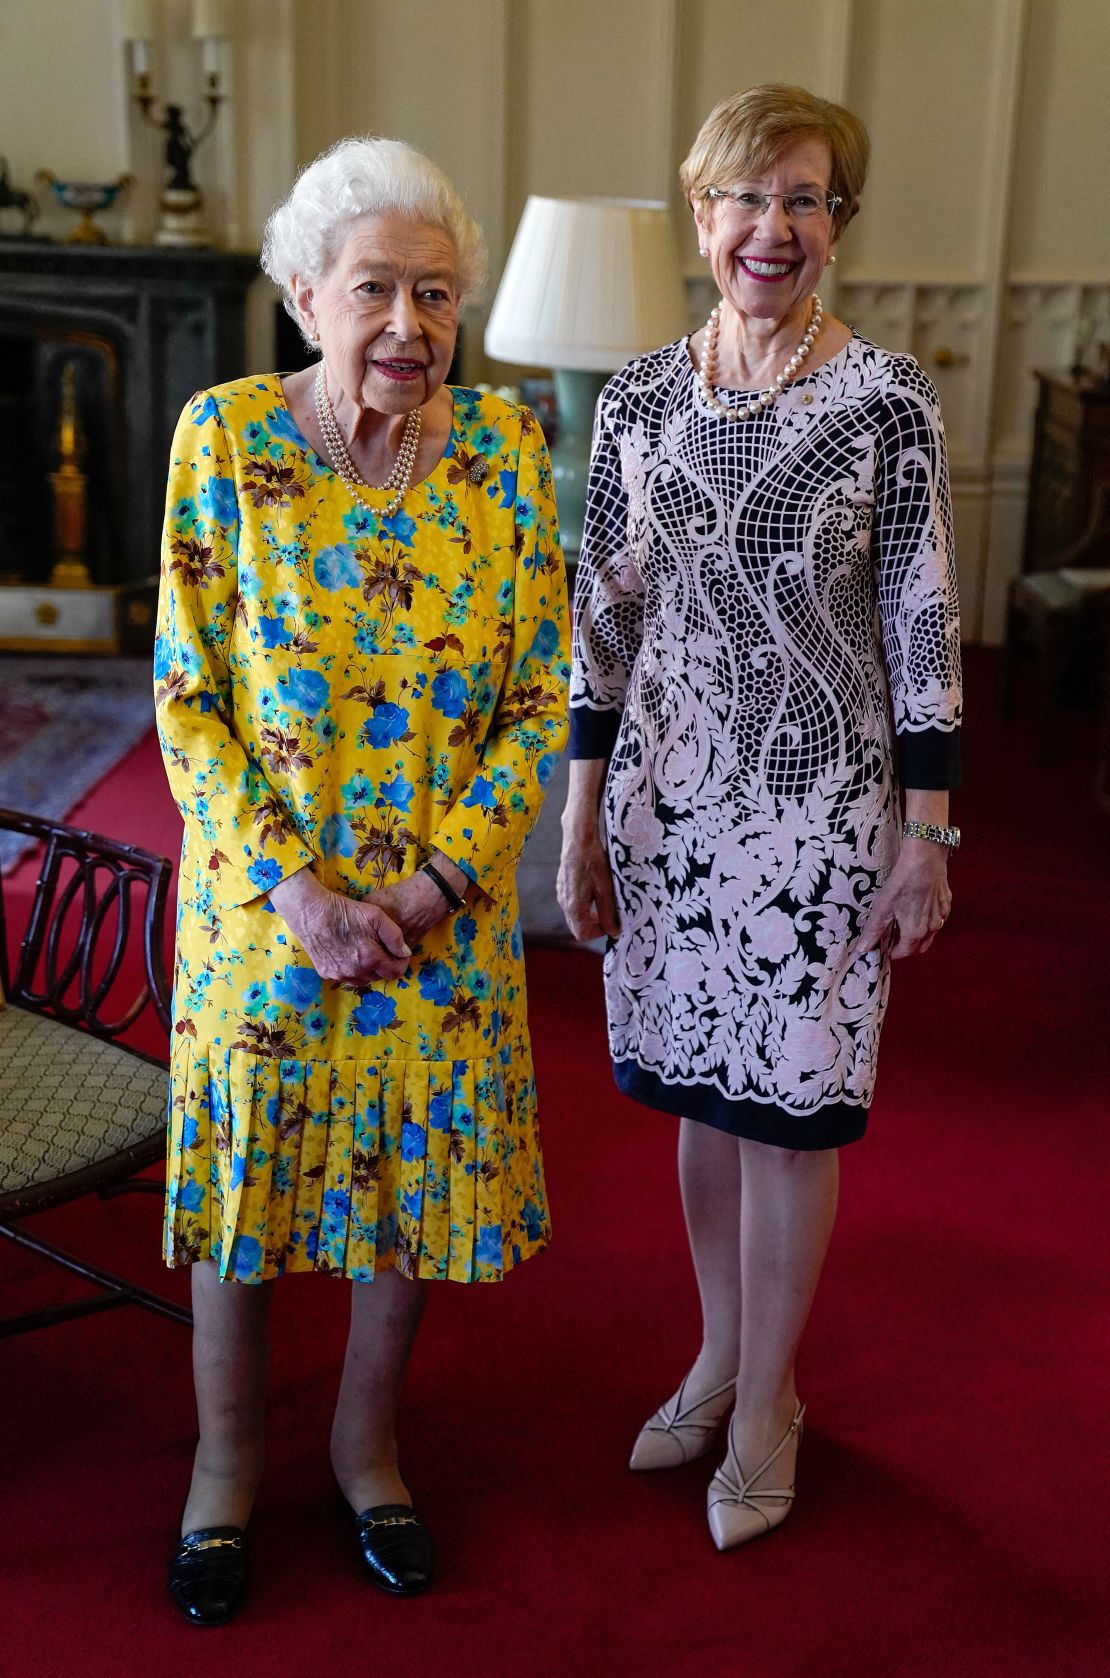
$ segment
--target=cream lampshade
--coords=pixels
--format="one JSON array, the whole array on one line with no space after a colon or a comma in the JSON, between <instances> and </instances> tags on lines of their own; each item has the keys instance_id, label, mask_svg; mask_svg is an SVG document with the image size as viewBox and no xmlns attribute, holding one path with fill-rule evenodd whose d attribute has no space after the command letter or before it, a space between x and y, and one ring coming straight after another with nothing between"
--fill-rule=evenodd
<instances>
[{"instance_id":1,"label":"cream lampshade","mask_svg":"<svg viewBox=\"0 0 1110 1678\"><path fill-rule=\"evenodd\" d=\"M489 356L511 363L552 367L555 375L559 413L559 440L553 460L562 536L572 557L580 547L589 443L594 409L604 378L636 355L672 340L686 328L686 306L671 220L664 204L608 198L560 199L531 196L525 206L486 329L485 346Z\"/></svg>"}]
</instances>

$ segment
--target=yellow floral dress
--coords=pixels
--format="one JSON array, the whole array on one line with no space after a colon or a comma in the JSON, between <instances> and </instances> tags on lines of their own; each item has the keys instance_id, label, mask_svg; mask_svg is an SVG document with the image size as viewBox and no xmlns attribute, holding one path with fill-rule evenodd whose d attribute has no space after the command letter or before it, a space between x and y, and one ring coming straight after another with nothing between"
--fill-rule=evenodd
<instances>
[{"instance_id":1,"label":"yellow floral dress","mask_svg":"<svg viewBox=\"0 0 1110 1678\"><path fill-rule=\"evenodd\" d=\"M195 396L178 423L169 478L155 675L159 732L170 785L186 823L180 878L164 1256L170 1266L212 1257L222 1276L255 1283L288 1271L317 1270L369 1281L383 1267L419 1277L492 1282L549 1241L514 870L565 738L567 600L547 449L532 414L492 396L453 387L453 430L444 458L389 519L352 495L305 441L284 401L278 376L243 379ZM405 977L356 990L321 980L265 895L276 881L309 864L323 883L356 899L415 870L434 846L476 882L473 902L426 933Z\"/></svg>"}]
</instances>

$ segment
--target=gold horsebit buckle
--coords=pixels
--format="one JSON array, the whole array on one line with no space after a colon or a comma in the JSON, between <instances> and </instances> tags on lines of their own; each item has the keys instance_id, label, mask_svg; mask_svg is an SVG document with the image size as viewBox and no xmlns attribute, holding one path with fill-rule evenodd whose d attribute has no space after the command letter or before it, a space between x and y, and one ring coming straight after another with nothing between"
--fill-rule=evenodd
<instances>
[{"instance_id":1,"label":"gold horsebit buckle","mask_svg":"<svg viewBox=\"0 0 1110 1678\"><path fill-rule=\"evenodd\" d=\"M188 1544L188 1550L194 1553L214 1548L226 1547L238 1549L242 1549L242 1537L233 1538L212 1538L198 1542Z\"/></svg>"},{"instance_id":2,"label":"gold horsebit buckle","mask_svg":"<svg viewBox=\"0 0 1110 1678\"><path fill-rule=\"evenodd\" d=\"M416 1517L412 1516L398 1517L394 1516L383 1518L362 1518L358 1524L365 1530L369 1530L381 1527L398 1527L408 1525L420 1525Z\"/></svg>"}]
</instances>

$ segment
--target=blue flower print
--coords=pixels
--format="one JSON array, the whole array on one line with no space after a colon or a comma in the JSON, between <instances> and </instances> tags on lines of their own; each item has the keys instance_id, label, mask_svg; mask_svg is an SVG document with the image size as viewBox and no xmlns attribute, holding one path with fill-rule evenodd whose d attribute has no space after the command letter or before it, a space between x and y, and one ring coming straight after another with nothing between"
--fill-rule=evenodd
<instances>
[{"instance_id":1,"label":"blue flower print","mask_svg":"<svg viewBox=\"0 0 1110 1678\"><path fill-rule=\"evenodd\" d=\"M322 1197L321 1209L324 1217L339 1220L346 1220L350 1210L350 1196L346 1191L336 1188L332 1188L325 1191Z\"/></svg>"},{"instance_id":2,"label":"blue flower print","mask_svg":"<svg viewBox=\"0 0 1110 1678\"><path fill-rule=\"evenodd\" d=\"M402 1210L411 1218L419 1218L422 1207L422 1190L417 1187L403 1193L401 1199Z\"/></svg>"},{"instance_id":3,"label":"blue flower print","mask_svg":"<svg viewBox=\"0 0 1110 1678\"><path fill-rule=\"evenodd\" d=\"M380 520L381 530L388 533L394 537L404 546L411 546L416 532L416 523L408 514L400 510L388 518L384 517Z\"/></svg>"},{"instance_id":4,"label":"blue flower print","mask_svg":"<svg viewBox=\"0 0 1110 1678\"><path fill-rule=\"evenodd\" d=\"M219 408L214 398L210 395L206 395L202 404L192 410L190 417L194 425L201 426L210 420L219 418Z\"/></svg>"},{"instance_id":5,"label":"blue flower print","mask_svg":"<svg viewBox=\"0 0 1110 1678\"><path fill-rule=\"evenodd\" d=\"M492 809L497 807L497 797L496 790L492 781L482 776L477 776L474 781L470 790L462 802L465 807L477 807L485 809Z\"/></svg>"},{"instance_id":6,"label":"blue flower print","mask_svg":"<svg viewBox=\"0 0 1110 1678\"><path fill-rule=\"evenodd\" d=\"M454 921L454 932L456 944L461 951L467 951L472 944L477 934L477 924L471 915L458 915Z\"/></svg>"},{"instance_id":7,"label":"blue flower print","mask_svg":"<svg viewBox=\"0 0 1110 1678\"><path fill-rule=\"evenodd\" d=\"M187 1149L195 1147L199 1139L199 1124L197 1119L194 1115L188 1114L184 1121L182 1133L182 1146Z\"/></svg>"},{"instance_id":8,"label":"blue flower print","mask_svg":"<svg viewBox=\"0 0 1110 1678\"><path fill-rule=\"evenodd\" d=\"M246 1174L247 1159L245 1154L236 1152L233 1156L231 1164L230 1187L235 1189L241 1186Z\"/></svg>"},{"instance_id":9,"label":"blue flower print","mask_svg":"<svg viewBox=\"0 0 1110 1678\"><path fill-rule=\"evenodd\" d=\"M418 976L419 991L423 999L443 1007L450 1001L453 990L453 977L450 969L444 961L434 960L425 964L420 970Z\"/></svg>"},{"instance_id":10,"label":"blue flower print","mask_svg":"<svg viewBox=\"0 0 1110 1678\"><path fill-rule=\"evenodd\" d=\"M502 470L499 474L496 485L490 485L487 492L492 499L499 491L501 496L500 507L504 509L513 507L516 500L517 472L515 468Z\"/></svg>"},{"instance_id":11,"label":"blue flower print","mask_svg":"<svg viewBox=\"0 0 1110 1678\"><path fill-rule=\"evenodd\" d=\"M205 517L227 528L238 521L238 511L235 487L232 480L213 476L199 487L199 507Z\"/></svg>"},{"instance_id":12,"label":"blue flower print","mask_svg":"<svg viewBox=\"0 0 1110 1678\"><path fill-rule=\"evenodd\" d=\"M377 518L369 508L357 507L352 512L344 514L342 520L345 530L352 539L356 539L376 535L378 527Z\"/></svg>"},{"instance_id":13,"label":"blue flower print","mask_svg":"<svg viewBox=\"0 0 1110 1678\"><path fill-rule=\"evenodd\" d=\"M327 679L319 671L297 668L290 671L278 686L279 695L290 708L314 718L328 702L330 691Z\"/></svg>"},{"instance_id":14,"label":"blue flower print","mask_svg":"<svg viewBox=\"0 0 1110 1678\"><path fill-rule=\"evenodd\" d=\"M270 438L265 428L259 421L251 421L246 424L243 433L247 441L248 452L252 454L261 453L269 446Z\"/></svg>"},{"instance_id":15,"label":"blue flower print","mask_svg":"<svg viewBox=\"0 0 1110 1678\"><path fill-rule=\"evenodd\" d=\"M549 752L540 757L536 764L536 778L540 787L546 787L550 781L560 757L559 753Z\"/></svg>"},{"instance_id":16,"label":"blue flower print","mask_svg":"<svg viewBox=\"0 0 1110 1678\"><path fill-rule=\"evenodd\" d=\"M431 1127L442 1132L448 1132L452 1129L453 1111L453 1094L449 1088L436 1092L429 1102L429 1123Z\"/></svg>"},{"instance_id":17,"label":"blue flower print","mask_svg":"<svg viewBox=\"0 0 1110 1678\"><path fill-rule=\"evenodd\" d=\"M271 859L263 859L259 858L251 863L247 871L248 877L252 884L258 887L260 892L267 891L281 879L281 869L278 863Z\"/></svg>"},{"instance_id":18,"label":"blue flower print","mask_svg":"<svg viewBox=\"0 0 1110 1678\"><path fill-rule=\"evenodd\" d=\"M262 593L262 580L258 573L245 562L241 560L238 571L238 586L240 595L246 600L254 599Z\"/></svg>"},{"instance_id":19,"label":"blue flower print","mask_svg":"<svg viewBox=\"0 0 1110 1678\"><path fill-rule=\"evenodd\" d=\"M544 1230L544 1220L541 1212L534 1202L527 1201L521 1211L521 1216L529 1241L538 1241L542 1237Z\"/></svg>"},{"instance_id":20,"label":"blue flower print","mask_svg":"<svg viewBox=\"0 0 1110 1678\"><path fill-rule=\"evenodd\" d=\"M322 856L329 857L337 855L350 858L357 851L357 840L346 817L340 813L334 813L322 824L319 834L319 843Z\"/></svg>"},{"instance_id":21,"label":"blue flower print","mask_svg":"<svg viewBox=\"0 0 1110 1678\"><path fill-rule=\"evenodd\" d=\"M156 640L153 672L155 679L161 680L167 675L174 662L174 649L168 636L164 634L159 634Z\"/></svg>"},{"instance_id":22,"label":"blue flower print","mask_svg":"<svg viewBox=\"0 0 1110 1678\"><path fill-rule=\"evenodd\" d=\"M475 1251L476 1262L497 1266L501 1266L503 1255L502 1229L500 1224L483 1226L479 1228Z\"/></svg>"},{"instance_id":23,"label":"blue flower print","mask_svg":"<svg viewBox=\"0 0 1110 1678\"><path fill-rule=\"evenodd\" d=\"M352 549L344 542L318 550L313 562L313 573L316 580L322 587L332 591L358 587L362 580L361 569Z\"/></svg>"},{"instance_id":24,"label":"blue flower print","mask_svg":"<svg viewBox=\"0 0 1110 1678\"><path fill-rule=\"evenodd\" d=\"M528 657L536 659L545 664L549 664L559 647L559 631L557 625L550 619L544 619L538 626L529 649Z\"/></svg>"},{"instance_id":25,"label":"blue flower print","mask_svg":"<svg viewBox=\"0 0 1110 1678\"><path fill-rule=\"evenodd\" d=\"M392 702L384 702L376 707L372 716L363 724L362 735L367 743L377 749L385 748L397 742L407 732L409 724L409 713L402 707Z\"/></svg>"},{"instance_id":26,"label":"blue flower print","mask_svg":"<svg viewBox=\"0 0 1110 1678\"><path fill-rule=\"evenodd\" d=\"M241 1234L235 1236L230 1255L229 1269L236 1278L242 1280L251 1279L260 1275L263 1255L262 1245L255 1237Z\"/></svg>"},{"instance_id":27,"label":"blue flower print","mask_svg":"<svg viewBox=\"0 0 1110 1678\"><path fill-rule=\"evenodd\" d=\"M427 1143L426 1132L423 1126L407 1120L402 1126L401 1149L403 1160L408 1161L424 1157Z\"/></svg>"},{"instance_id":28,"label":"blue flower print","mask_svg":"<svg viewBox=\"0 0 1110 1678\"><path fill-rule=\"evenodd\" d=\"M351 1024L361 1036L375 1036L392 1025L396 1017L397 1007L395 1000L384 993L371 990L363 995L360 1005L350 1016Z\"/></svg>"},{"instance_id":29,"label":"blue flower print","mask_svg":"<svg viewBox=\"0 0 1110 1678\"><path fill-rule=\"evenodd\" d=\"M322 982L318 973L311 967L290 964L272 978L270 989L274 997L279 1001L287 1003L299 1012L305 1011L317 1003L321 996Z\"/></svg>"},{"instance_id":30,"label":"blue flower print","mask_svg":"<svg viewBox=\"0 0 1110 1678\"><path fill-rule=\"evenodd\" d=\"M262 616L258 619L263 648L271 649L286 645L292 641L293 633L286 625L284 617L268 617Z\"/></svg>"},{"instance_id":31,"label":"blue flower print","mask_svg":"<svg viewBox=\"0 0 1110 1678\"><path fill-rule=\"evenodd\" d=\"M487 1000L491 994L492 986L489 974L483 970L479 970L472 978L469 987L472 996L480 1000Z\"/></svg>"},{"instance_id":32,"label":"blue flower print","mask_svg":"<svg viewBox=\"0 0 1110 1678\"><path fill-rule=\"evenodd\" d=\"M288 408L282 406L270 409L265 416L265 422L274 436L303 447L306 440Z\"/></svg>"},{"instance_id":33,"label":"blue flower print","mask_svg":"<svg viewBox=\"0 0 1110 1678\"><path fill-rule=\"evenodd\" d=\"M496 602L499 612L503 613L508 611L512 604L515 591L512 579L505 579L499 586L496 596Z\"/></svg>"},{"instance_id":34,"label":"blue flower print","mask_svg":"<svg viewBox=\"0 0 1110 1678\"><path fill-rule=\"evenodd\" d=\"M432 698L433 706L448 718L455 719L461 717L469 697L469 690L465 679L459 671L452 669L438 672L432 681Z\"/></svg>"},{"instance_id":35,"label":"blue flower print","mask_svg":"<svg viewBox=\"0 0 1110 1678\"><path fill-rule=\"evenodd\" d=\"M359 809L368 807L373 803L375 796L374 784L365 774L357 773L340 787L345 806L350 809Z\"/></svg>"},{"instance_id":36,"label":"blue flower print","mask_svg":"<svg viewBox=\"0 0 1110 1678\"><path fill-rule=\"evenodd\" d=\"M181 1191L179 1198L179 1204L186 1210L193 1213L198 1212L204 1201L205 1195L204 1186L192 1179L186 1183Z\"/></svg>"},{"instance_id":37,"label":"blue flower print","mask_svg":"<svg viewBox=\"0 0 1110 1678\"><path fill-rule=\"evenodd\" d=\"M382 781L379 791L380 797L385 803L401 812L408 812L416 788L404 778L404 774L399 773L392 781Z\"/></svg>"}]
</instances>

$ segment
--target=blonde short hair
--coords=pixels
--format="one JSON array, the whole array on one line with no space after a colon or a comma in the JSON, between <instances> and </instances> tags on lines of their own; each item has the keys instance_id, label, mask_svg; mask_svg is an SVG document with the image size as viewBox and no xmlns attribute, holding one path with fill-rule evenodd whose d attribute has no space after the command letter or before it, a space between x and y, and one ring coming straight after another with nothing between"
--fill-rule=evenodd
<instances>
[{"instance_id":1,"label":"blonde short hair","mask_svg":"<svg viewBox=\"0 0 1110 1678\"><path fill-rule=\"evenodd\" d=\"M869 164L870 140L863 122L845 107L789 84L769 83L750 88L723 99L709 114L679 172L687 201L704 203L709 186L724 186L765 173L785 150L799 140L814 138L827 142L831 157L830 191L842 199L833 216L837 236L856 215Z\"/></svg>"}]
</instances>

